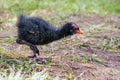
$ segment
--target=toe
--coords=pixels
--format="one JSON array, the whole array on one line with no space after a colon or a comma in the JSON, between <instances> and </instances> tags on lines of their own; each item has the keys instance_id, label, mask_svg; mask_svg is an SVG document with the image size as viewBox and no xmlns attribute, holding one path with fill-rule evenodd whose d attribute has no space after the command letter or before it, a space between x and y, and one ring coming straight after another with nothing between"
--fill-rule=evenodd
<instances>
[{"instance_id":1,"label":"toe","mask_svg":"<svg viewBox=\"0 0 120 80\"><path fill-rule=\"evenodd\" d=\"M39 58L35 60L39 62L39 63L46 64L46 62L43 58Z\"/></svg>"}]
</instances>

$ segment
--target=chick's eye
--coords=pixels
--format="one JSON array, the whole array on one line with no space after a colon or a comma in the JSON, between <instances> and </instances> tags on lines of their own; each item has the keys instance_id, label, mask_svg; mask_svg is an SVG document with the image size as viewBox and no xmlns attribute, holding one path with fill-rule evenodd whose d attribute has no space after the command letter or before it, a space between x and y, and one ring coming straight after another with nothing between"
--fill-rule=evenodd
<instances>
[{"instance_id":1,"label":"chick's eye","mask_svg":"<svg viewBox=\"0 0 120 80\"><path fill-rule=\"evenodd\" d=\"M76 28L76 30L79 30L79 28Z\"/></svg>"}]
</instances>

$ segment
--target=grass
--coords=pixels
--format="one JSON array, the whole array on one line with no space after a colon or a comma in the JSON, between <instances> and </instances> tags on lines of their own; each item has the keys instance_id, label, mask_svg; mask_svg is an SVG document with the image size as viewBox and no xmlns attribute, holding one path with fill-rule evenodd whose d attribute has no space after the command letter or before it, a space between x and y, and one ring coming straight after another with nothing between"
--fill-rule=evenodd
<instances>
[{"instance_id":1,"label":"grass","mask_svg":"<svg viewBox=\"0 0 120 80\"><path fill-rule=\"evenodd\" d=\"M32 74L31 73L31 77L27 77L27 74L25 78L25 74L22 72L22 68L16 71L15 67L13 65L13 68L9 68L9 70L7 71L2 72L4 73L0 73L1 77L0 76L0 80L52 80L48 73L44 70L40 72L36 72ZM24 74L24 75L23 76L23 74Z\"/></svg>"},{"instance_id":2,"label":"grass","mask_svg":"<svg viewBox=\"0 0 120 80\"><path fill-rule=\"evenodd\" d=\"M114 38L110 37L112 38L103 39L102 45L101 43L97 48L98 48L102 49L106 51L110 51L119 52L120 50L120 46L119 42L120 44L120 39L116 37L112 37Z\"/></svg>"},{"instance_id":3,"label":"grass","mask_svg":"<svg viewBox=\"0 0 120 80\"><path fill-rule=\"evenodd\" d=\"M11 13L9 14L13 16L15 15L19 15L20 13L29 14L35 11L36 10L37 10L41 11L45 9L46 10L49 12L50 11L52 11L58 16L64 17L71 14L78 13L78 14L80 13L84 13L82 14L86 13L105 14L119 14L120 12L120 4L119 6L120 1L118 0L100 0L102 1L94 0L67 0L62 1L50 0L40 0L42 1L36 0L37 1L31 0L25 0L27 1L21 0L22 1L16 0L1 0L0 3L0 4L2 8L0 10L1 14L2 12L5 13L3 12ZM41 16L44 14L38 14ZM35 12L34 16L36 14Z\"/></svg>"},{"instance_id":4,"label":"grass","mask_svg":"<svg viewBox=\"0 0 120 80\"><path fill-rule=\"evenodd\" d=\"M93 62L104 65L105 66L107 66L107 63L102 60L99 56L95 55L82 55L81 62L84 63L89 63Z\"/></svg>"},{"instance_id":5,"label":"grass","mask_svg":"<svg viewBox=\"0 0 120 80\"><path fill-rule=\"evenodd\" d=\"M87 28L89 29L84 28L84 31L87 33L85 33L87 38L90 38L88 39L93 38L94 39L94 43L92 47L99 49L101 49L105 51L118 52L120 51L120 40L119 36L115 36L118 34L113 35L111 34L115 34L114 33L119 31L119 26L115 26L120 24L117 23L113 25L116 25L114 26L109 26L104 23L100 23L102 24L92 25L92 27ZM88 47L91 45L87 42L90 40L85 41L84 39L84 43L82 43L78 45L80 48L84 46L84 47ZM91 26L91 25L92 24L88 25Z\"/></svg>"},{"instance_id":6,"label":"grass","mask_svg":"<svg viewBox=\"0 0 120 80\"><path fill-rule=\"evenodd\" d=\"M14 59L9 57L5 57L1 55L0 60L1 65L0 66L1 67L0 72L0 80L51 80L51 78L48 73L49 72L45 72L47 71L42 69L41 71L41 66L38 66L38 65L34 63L29 61L22 58L20 58L16 59L18 58Z\"/></svg>"},{"instance_id":7,"label":"grass","mask_svg":"<svg viewBox=\"0 0 120 80\"><path fill-rule=\"evenodd\" d=\"M4 38L4 42L9 43L13 43L17 40L16 39L15 37L12 37L8 38Z\"/></svg>"}]
</instances>

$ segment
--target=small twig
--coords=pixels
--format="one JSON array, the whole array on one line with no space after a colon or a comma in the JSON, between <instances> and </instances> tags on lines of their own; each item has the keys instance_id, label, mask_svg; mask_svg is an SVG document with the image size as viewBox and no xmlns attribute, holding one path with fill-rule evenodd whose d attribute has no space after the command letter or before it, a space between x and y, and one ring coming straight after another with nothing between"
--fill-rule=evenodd
<instances>
[{"instance_id":1,"label":"small twig","mask_svg":"<svg viewBox=\"0 0 120 80\"><path fill-rule=\"evenodd\" d=\"M8 35L4 36L1 36L0 34L0 39L5 38L9 38L12 37ZM13 37L17 37L17 35L13 35L15 36L11 36Z\"/></svg>"}]
</instances>

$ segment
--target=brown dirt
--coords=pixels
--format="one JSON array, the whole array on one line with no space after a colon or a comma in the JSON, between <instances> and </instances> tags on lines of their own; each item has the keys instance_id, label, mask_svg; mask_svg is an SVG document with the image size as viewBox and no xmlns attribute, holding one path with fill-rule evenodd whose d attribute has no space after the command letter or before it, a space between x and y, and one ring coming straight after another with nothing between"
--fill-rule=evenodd
<instances>
[{"instance_id":1,"label":"brown dirt","mask_svg":"<svg viewBox=\"0 0 120 80\"><path fill-rule=\"evenodd\" d=\"M101 49L97 49L93 47L95 46L99 46L96 44L101 44L103 38L107 36L107 38L116 37L119 39L120 39L120 30L115 27L116 26L120 26L120 25L116 25L120 23L120 15L110 15L106 16L90 15L88 16L80 16L82 17L75 16L71 16L70 19L78 23L81 27L81 28L85 30L85 34L81 35L75 35L70 38L66 38L43 46L38 46L41 52L41 55L38 57L51 57L54 59L49 63L53 66L45 67L48 70L52 76L58 76L66 80L66 76L67 78L69 77L69 73L73 75L76 79L77 80L120 80L120 48L118 52L111 51L105 51ZM0 43L2 47L4 47L6 48L8 52L12 52L22 54L23 57L24 53L26 56L32 54L32 52L27 46L23 45L22 46L15 43L15 42L13 43ZM87 61L89 62L83 62L83 56L86 56L86 54L88 59L90 55L91 56L96 56L100 58L105 64L106 65L90 60ZM103 24L105 25L104 29L103 29L100 31L93 30L93 32L90 32L90 35L89 34L88 35L89 31L86 30L89 29L93 26L91 25L101 25L99 24ZM83 43L87 43L88 45L86 46L84 45L80 47L80 45ZM3 31L2 34L6 33L7 32ZM16 33L14 30L10 30L14 32ZM73 80L69 78L68 80ZM2 37L4 36L2 35L1 35ZM21 56L20 54L19 56ZM17 57L17 54L16 55Z\"/></svg>"}]
</instances>

